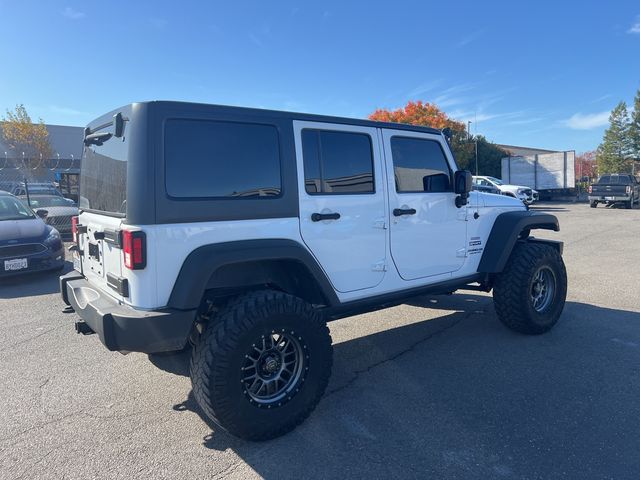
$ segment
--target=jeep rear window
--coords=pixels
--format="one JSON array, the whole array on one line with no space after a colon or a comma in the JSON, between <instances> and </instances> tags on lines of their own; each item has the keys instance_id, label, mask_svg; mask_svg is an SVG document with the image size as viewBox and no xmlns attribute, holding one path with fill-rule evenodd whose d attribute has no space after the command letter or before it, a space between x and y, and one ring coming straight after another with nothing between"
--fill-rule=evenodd
<instances>
[{"instance_id":1,"label":"jeep rear window","mask_svg":"<svg viewBox=\"0 0 640 480\"><path fill-rule=\"evenodd\" d=\"M170 119L165 123L164 138L165 182L168 195L181 198L260 197L278 197L281 192L281 173L278 131L274 125L194 120Z\"/></svg>"},{"instance_id":2,"label":"jeep rear window","mask_svg":"<svg viewBox=\"0 0 640 480\"><path fill-rule=\"evenodd\" d=\"M126 212L127 165L128 153L128 140L127 129L130 125L125 124L124 137L109 136L101 143L94 143L84 147L80 177L79 205L81 209L103 213L110 215L124 217ZM98 129L93 133L112 132L114 127L110 124L102 129Z\"/></svg>"}]
</instances>

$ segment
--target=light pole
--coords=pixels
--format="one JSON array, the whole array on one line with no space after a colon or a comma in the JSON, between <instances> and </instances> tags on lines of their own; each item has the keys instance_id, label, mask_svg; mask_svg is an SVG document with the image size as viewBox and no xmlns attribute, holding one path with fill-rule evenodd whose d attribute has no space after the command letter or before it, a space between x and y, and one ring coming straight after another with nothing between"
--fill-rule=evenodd
<instances>
[{"instance_id":1,"label":"light pole","mask_svg":"<svg viewBox=\"0 0 640 480\"><path fill-rule=\"evenodd\" d=\"M474 138L475 159L475 175L477 176L479 175L478 162L478 149L477 138ZM468 141L472 140L471 139L471 137L470 130L472 121L468 121Z\"/></svg>"}]
</instances>

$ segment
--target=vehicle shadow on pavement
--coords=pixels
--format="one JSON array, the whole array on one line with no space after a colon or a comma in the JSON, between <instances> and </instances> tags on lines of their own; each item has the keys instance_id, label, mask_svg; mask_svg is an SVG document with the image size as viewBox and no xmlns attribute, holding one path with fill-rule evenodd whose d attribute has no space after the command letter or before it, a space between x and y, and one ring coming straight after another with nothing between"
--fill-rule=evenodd
<instances>
[{"instance_id":1,"label":"vehicle shadow on pavement","mask_svg":"<svg viewBox=\"0 0 640 480\"><path fill-rule=\"evenodd\" d=\"M66 260L64 269L60 271L55 270L42 272L27 273L10 277L11 278L0 279L0 298L8 299L51 294L59 292L59 276L64 274L72 269L72 263Z\"/></svg>"},{"instance_id":2,"label":"vehicle shadow on pavement","mask_svg":"<svg viewBox=\"0 0 640 480\"><path fill-rule=\"evenodd\" d=\"M312 474L328 478L348 476L455 478L552 477L558 472L588 472L594 476L624 477L640 468L638 427L640 415L640 313L569 302L557 327L546 335L530 336L516 334L503 327L495 316L490 295L458 294L450 296L420 297L410 303L414 306L426 306L452 312L438 318L403 325L334 344L334 363L332 379L323 400L309 419L292 433L269 442L253 443L240 440L223 431L205 417L190 393L185 401L173 406L174 411L195 411L213 431L201 440L204 447L220 451L231 449L263 478L303 478ZM180 375L187 375L188 351L175 356L149 357L156 366Z\"/></svg>"}]
</instances>

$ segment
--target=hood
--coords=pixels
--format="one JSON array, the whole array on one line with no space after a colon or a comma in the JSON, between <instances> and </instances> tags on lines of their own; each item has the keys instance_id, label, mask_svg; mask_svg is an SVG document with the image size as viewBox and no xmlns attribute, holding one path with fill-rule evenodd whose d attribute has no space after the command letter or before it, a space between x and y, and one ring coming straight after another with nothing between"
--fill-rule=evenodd
<instances>
[{"instance_id":1,"label":"hood","mask_svg":"<svg viewBox=\"0 0 640 480\"><path fill-rule=\"evenodd\" d=\"M51 207L40 207L35 210L46 210L48 213L48 217L65 216L77 216L79 213L78 207L72 206L53 206Z\"/></svg>"},{"instance_id":2,"label":"hood","mask_svg":"<svg viewBox=\"0 0 640 480\"><path fill-rule=\"evenodd\" d=\"M484 202L484 206L489 207L516 207L520 209L526 209L526 208L521 200L505 195L499 195L487 193L482 193L478 192Z\"/></svg>"},{"instance_id":3,"label":"hood","mask_svg":"<svg viewBox=\"0 0 640 480\"><path fill-rule=\"evenodd\" d=\"M0 221L0 245L6 245L12 240L19 240L21 244L25 241L41 241L48 233L51 227L47 226L40 218L35 218L31 219L11 220Z\"/></svg>"},{"instance_id":4,"label":"hood","mask_svg":"<svg viewBox=\"0 0 640 480\"><path fill-rule=\"evenodd\" d=\"M518 185L510 185L512 184L505 185L503 184L500 188L504 190L515 192L519 189L529 189L534 190L530 187Z\"/></svg>"}]
</instances>

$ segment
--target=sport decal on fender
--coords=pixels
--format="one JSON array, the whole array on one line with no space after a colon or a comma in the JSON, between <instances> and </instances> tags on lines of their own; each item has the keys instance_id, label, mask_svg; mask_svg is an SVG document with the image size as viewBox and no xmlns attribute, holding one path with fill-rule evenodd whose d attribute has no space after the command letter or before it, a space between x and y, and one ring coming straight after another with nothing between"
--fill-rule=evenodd
<instances>
[{"instance_id":1,"label":"sport decal on fender","mask_svg":"<svg viewBox=\"0 0 640 480\"><path fill-rule=\"evenodd\" d=\"M471 237L469 241L469 247L470 247L467 253L470 255L477 254L481 253L483 250L481 237Z\"/></svg>"}]
</instances>

